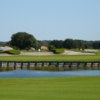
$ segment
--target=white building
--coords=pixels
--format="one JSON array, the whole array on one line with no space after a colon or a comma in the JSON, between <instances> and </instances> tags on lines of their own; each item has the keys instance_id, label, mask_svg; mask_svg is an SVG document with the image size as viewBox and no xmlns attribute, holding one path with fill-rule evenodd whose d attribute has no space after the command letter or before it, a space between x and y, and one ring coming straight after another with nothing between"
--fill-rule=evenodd
<instances>
[{"instance_id":1,"label":"white building","mask_svg":"<svg viewBox=\"0 0 100 100\"><path fill-rule=\"evenodd\" d=\"M13 50L13 48L6 46L4 47L0 47L0 50L6 51L9 50Z\"/></svg>"}]
</instances>

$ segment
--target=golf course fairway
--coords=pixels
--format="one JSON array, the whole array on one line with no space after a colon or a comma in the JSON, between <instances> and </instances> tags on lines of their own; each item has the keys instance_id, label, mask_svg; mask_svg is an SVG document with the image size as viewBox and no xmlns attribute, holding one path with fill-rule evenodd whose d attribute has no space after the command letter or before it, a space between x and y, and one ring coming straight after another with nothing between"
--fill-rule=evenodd
<instances>
[{"instance_id":1,"label":"golf course fairway","mask_svg":"<svg viewBox=\"0 0 100 100\"><path fill-rule=\"evenodd\" d=\"M8 78L6 79L0 78L0 100L100 100L100 76L92 76L90 77L63 77L45 78Z\"/></svg>"}]
</instances>

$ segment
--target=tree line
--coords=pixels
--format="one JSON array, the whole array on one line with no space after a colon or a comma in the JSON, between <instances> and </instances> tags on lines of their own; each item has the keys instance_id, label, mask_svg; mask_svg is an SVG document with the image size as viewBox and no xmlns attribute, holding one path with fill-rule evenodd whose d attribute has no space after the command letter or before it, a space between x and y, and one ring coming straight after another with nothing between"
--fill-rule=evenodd
<instances>
[{"instance_id":1,"label":"tree line","mask_svg":"<svg viewBox=\"0 0 100 100\"><path fill-rule=\"evenodd\" d=\"M21 49L29 49L33 47L33 48L38 49L42 46L44 46L48 47L49 51L50 50L58 48L74 49L84 50L85 49L100 49L100 43L99 39L98 41L89 41L83 40L73 39L57 40L45 40L41 41L36 39L33 35L25 32L18 32L16 33L11 36L11 39L8 43L7 41L7 45L9 45L13 47L14 48L23 50Z\"/></svg>"},{"instance_id":2,"label":"tree line","mask_svg":"<svg viewBox=\"0 0 100 100\"><path fill-rule=\"evenodd\" d=\"M47 44L49 45L47 46L51 49L56 48L60 48L73 49L77 49L81 50L88 49L100 49L100 41L88 41L84 40L70 39L67 39L63 40L59 40L45 41L41 41L41 43ZM43 45L44 44L42 44L42 45Z\"/></svg>"}]
</instances>

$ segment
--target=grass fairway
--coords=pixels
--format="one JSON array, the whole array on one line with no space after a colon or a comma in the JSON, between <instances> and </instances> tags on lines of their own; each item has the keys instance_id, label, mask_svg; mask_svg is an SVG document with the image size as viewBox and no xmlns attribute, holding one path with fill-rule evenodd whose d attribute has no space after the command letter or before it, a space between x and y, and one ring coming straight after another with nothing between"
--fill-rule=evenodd
<instances>
[{"instance_id":1,"label":"grass fairway","mask_svg":"<svg viewBox=\"0 0 100 100\"><path fill-rule=\"evenodd\" d=\"M0 100L100 100L100 77L98 76L94 76L96 77L71 77L47 78L31 78L25 79L27 78L19 79L0 79Z\"/></svg>"},{"instance_id":2,"label":"grass fairway","mask_svg":"<svg viewBox=\"0 0 100 100\"><path fill-rule=\"evenodd\" d=\"M0 57L0 61L83 61L81 62L88 61L100 61L100 56L98 55L87 55L81 56L83 55L79 56L70 56L66 55L68 56L62 55L53 55L49 56L4 56Z\"/></svg>"}]
</instances>

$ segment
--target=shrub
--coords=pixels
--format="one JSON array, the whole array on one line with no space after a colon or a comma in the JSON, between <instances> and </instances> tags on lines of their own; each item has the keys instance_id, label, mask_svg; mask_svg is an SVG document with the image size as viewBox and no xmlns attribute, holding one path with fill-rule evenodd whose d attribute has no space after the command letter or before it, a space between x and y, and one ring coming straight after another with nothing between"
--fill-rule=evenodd
<instances>
[{"instance_id":1,"label":"shrub","mask_svg":"<svg viewBox=\"0 0 100 100\"><path fill-rule=\"evenodd\" d=\"M5 51L5 53L17 55L18 54L20 54L20 50L14 50L16 49L12 50Z\"/></svg>"},{"instance_id":2,"label":"shrub","mask_svg":"<svg viewBox=\"0 0 100 100\"><path fill-rule=\"evenodd\" d=\"M64 53L64 49L60 48L61 49L55 49L52 51L56 54L59 54Z\"/></svg>"},{"instance_id":3,"label":"shrub","mask_svg":"<svg viewBox=\"0 0 100 100\"><path fill-rule=\"evenodd\" d=\"M48 51L52 51L55 50L55 46L51 45L50 44L48 48L50 50Z\"/></svg>"},{"instance_id":4,"label":"shrub","mask_svg":"<svg viewBox=\"0 0 100 100\"><path fill-rule=\"evenodd\" d=\"M0 50L0 53L4 53L4 51L2 50Z\"/></svg>"}]
</instances>

